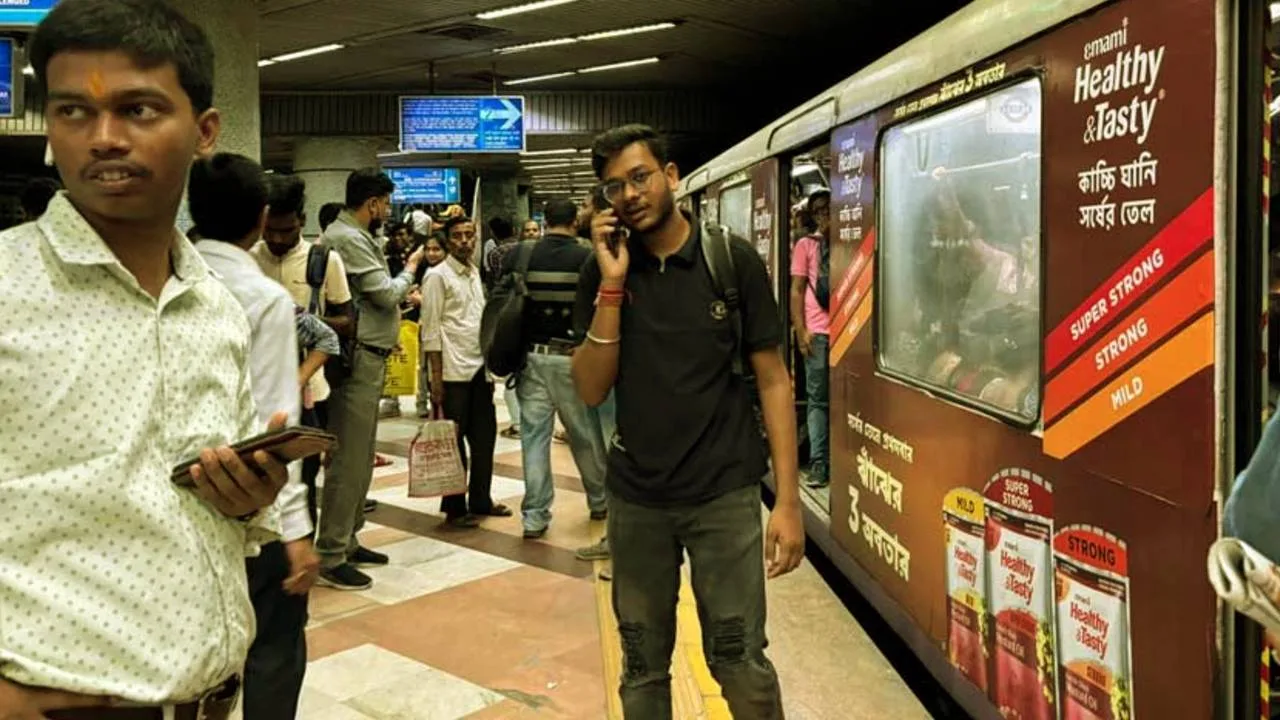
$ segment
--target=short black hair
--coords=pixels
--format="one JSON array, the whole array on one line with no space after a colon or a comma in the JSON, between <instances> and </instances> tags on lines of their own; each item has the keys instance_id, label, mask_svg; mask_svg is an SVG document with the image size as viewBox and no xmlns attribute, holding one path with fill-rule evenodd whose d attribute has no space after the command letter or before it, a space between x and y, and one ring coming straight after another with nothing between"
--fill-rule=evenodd
<instances>
[{"instance_id":1,"label":"short black hair","mask_svg":"<svg viewBox=\"0 0 1280 720\"><path fill-rule=\"evenodd\" d=\"M358 208L371 199L390 195L394 192L395 186L392 180L378 168L372 167L355 170L349 176L346 183L345 205L349 210Z\"/></svg>"},{"instance_id":2,"label":"short black hair","mask_svg":"<svg viewBox=\"0 0 1280 720\"><path fill-rule=\"evenodd\" d=\"M629 124L605 131L595 138L592 148L592 166L597 178L602 180L607 163L628 147L636 143L644 143L661 166L665 167L669 160L667 144L665 138L650 126L638 124Z\"/></svg>"},{"instance_id":3,"label":"short black hair","mask_svg":"<svg viewBox=\"0 0 1280 720\"><path fill-rule=\"evenodd\" d=\"M473 218L463 215L449 218L445 223L442 230L445 240L445 247L448 247L449 239L451 235L451 230L458 225L469 223L474 224Z\"/></svg>"},{"instance_id":4,"label":"short black hair","mask_svg":"<svg viewBox=\"0 0 1280 720\"><path fill-rule=\"evenodd\" d=\"M123 52L141 67L151 69L170 63L175 66L180 84L188 96L197 115L212 107L214 90L214 51L208 36L200 27L162 0L63 0L57 3L36 29L28 48L30 61L41 89L47 92L47 72L50 61L59 53L72 51Z\"/></svg>"},{"instance_id":5,"label":"short black hair","mask_svg":"<svg viewBox=\"0 0 1280 720\"><path fill-rule=\"evenodd\" d=\"M507 239L511 237L515 234L514 227L510 220L502 216L495 216L489 220L488 226L493 236L499 239Z\"/></svg>"},{"instance_id":6,"label":"short black hair","mask_svg":"<svg viewBox=\"0 0 1280 720\"><path fill-rule=\"evenodd\" d=\"M295 175L281 174L277 173L268 177L269 190L268 203L270 207L269 214L276 217L293 214L300 219L305 218L305 195L306 185L303 179Z\"/></svg>"},{"instance_id":7,"label":"short black hair","mask_svg":"<svg viewBox=\"0 0 1280 720\"><path fill-rule=\"evenodd\" d=\"M574 201L567 198L553 198L546 203L544 211L547 227L573 227L578 219L579 207Z\"/></svg>"},{"instance_id":8,"label":"short black hair","mask_svg":"<svg viewBox=\"0 0 1280 720\"><path fill-rule=\"evenodd\" d=\"M30 180L24 187L20 195L20 204L28 220L33 220L43 215L49 203L61 188L57 181L47 177L37 177Z\"/></svg>"},{"instance_id":9,"label":"short black hair","mask_svg":"<svg viewBox=\"0 0 1280 720\"><path fill-rule=\"evenodd\" d=\"M198 160L192 165L188 189L188 203L191 217L201 236L208 239L237 243L245 239L258 224L268 201L268 190L266 176L261 166L250 158L232 153L219 153L211 157Z\"/></svg>"},{"instance_id":10,"label":"short black hair","mask_svg":"<svg viewBox=\"0 0 1280 720\"><path fill-rule=\"evenodd\" d=\"M317 218L322 232L328 229L326 228L337 220L344 208L342 203L335 202L326 203L320 208Z\"/></svg>"}]
</instances>

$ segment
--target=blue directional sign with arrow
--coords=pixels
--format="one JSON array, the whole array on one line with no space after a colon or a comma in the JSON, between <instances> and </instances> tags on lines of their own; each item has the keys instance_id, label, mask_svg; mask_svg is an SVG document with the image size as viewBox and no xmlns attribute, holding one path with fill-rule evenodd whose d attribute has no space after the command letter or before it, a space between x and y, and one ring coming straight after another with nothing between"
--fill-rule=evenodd
<instances>
[{"instance_id":1,"label":"blue directional sign with arrow","mask_svg":"<svg viewBox=\"0 0 1280 720\"><path fill-rule=\"evenodd\" d=\"M0 0L0 27L27 28L37 26L56 4L58 0Z\"/></svg>"},{"instance_id":2,"label":"blue directional sign with arrow","mask_svg":"<svg viewBox=\"0 0 1280 720\"><path fill-rule=\"evenodd\" d=\"M519 152L525 149L524 97L515 96L401 96L400 101L400 149L405 152Z\"/></svg>"},{"instance_id":3,"label":"blue directional sign with arrow","mask_svg":"<svg viewBox=\"0 0 1280 720\"><path fill-rule=\"evenodd\" d=\"M10 38L0 38L0 118L11 117L15 114L15 95L18 89L15 56L14 40Z\"/></svg>"},{"instance_id":4,"label":"blue directional sign with arrow","mask_svg":"<svg viewBox=\"0 0 1280 720\"><path fill-rule=\"evenodd\" d=\"M459 168L387 168L386 171L396 187L392 199L394 203L428 203L443 204L460 202L460 186L461 176Z\"/></svg>"}]
</instances>

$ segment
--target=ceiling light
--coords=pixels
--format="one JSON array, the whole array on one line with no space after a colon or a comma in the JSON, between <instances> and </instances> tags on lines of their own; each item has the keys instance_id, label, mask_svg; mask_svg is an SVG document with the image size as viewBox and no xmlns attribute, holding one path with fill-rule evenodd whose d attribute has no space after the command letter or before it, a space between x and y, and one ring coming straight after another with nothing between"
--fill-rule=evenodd
<instances>
[{"instance_id":1,"label":"ceiling light","mask_svg":"<svg viewBox=\"0 0 1280 720\"><path fill-rule=\"evenodd\" d=\"M271 57L268 61L271 64L289 61L342 49L345 45L338 43L334 43L293 52Z\"/></svg>"},{"instance_id":2,"label":"ceiling light","mask_svg":"<svg viewBox=\"0 0 1280 720\"><path fill-rule=\"evenodd\" d=\"M672 22L663 22L654 24L593 33L576 37L577 41L589 41L619 37L673 28L677 25Z\"/></svg>"},{"instance_id":3,"label":"ceiling light","mask_svg":"<svg viewBox=\"0 0 1280 720\"><path fill-rule=\"evenodd\" d=\"M675 22L663 22L648 25L631 27L597 32L573 37L563 37L494 49L496 54L510 54L535 49L627 36L677 27Z\"/></svg>"},{"instance_id":4,"label":"ceiling light","mask_svg":"<svg viewBox=\"0 0 1280 720\"><path fill-rule=\"evenodd\" d=\"M526 166L525 170L532 171L539 171L553 169L567 168L572 167L572 163L566 162L561 163L543 164L530 166Z\"/></svg>"},{"instance_id":5,"label":"ceiling light","mask_svg":"<svg viewBox=\"0 0 1280 720\"><path fill-rule=\"evenodd\" d=\"M620 69L656 63L661 61L659 57L655 56L647 58L584 68L571 72L564 72L518 79L507 81L504 84L509 86L565 77L575 74L585 74Z\"/></svg>"},{"instance_id":6,"label":"ceiling light","mask_svg":"<svg viewBox=\"0 0 1280 720\"><path fill-rule=\"evenodd\" d=\"M1280 2L1273 2L1270 6L1270 15L1272 20L1280 19Z\"/></svg>"},{"instance_id":7,"label":"ceiling light","mask_svg":"<svg viewBox=\"0 0 1280 720\"><path fill-rule=\"evenodd\" d=\"M562 72L538 76L528 77L515 80L506 81L503 85L512 86L548 80L570 76L574 74L573 72Z\"/></svg>"},{"instance_id":8,"label":"ceiling light","mask_svg":"<svg viewBox=\"0 0 1280 720\"><path fill-rule=\"evenodd\" d=\"M648 58L590 67L577 70L577 73L582 74L598 72L632 67L656 63L660 61L659 57L654 56Z\"/></svg>"},{"instance_id":9,"label":"ceiling light","mask_svg":"<svg viewBox=\"0 0 1280 720\"><path fill-rule=\"evenodd\" d=\"M263 59L258 61L257 65L259 68L274 65L277 61L270 59Z\"/></svg>"},{"instance_id":10,"label":"ceiling light","mask_svg":"<svg viewBox=\"0 0 1280 720\"><path fill-rule=\"evenodd\" d=\"M533 49L563 45L576 43L578 40L574 38L558 38L554 39L511 46L495 49L494 52L498 54L509 54Z\"/></svg>"},{"instance_id":11,"label":"ceiling light","mask_svg":"<svg viewBox=\"0 0 1280 720\"><path fill-rule=\"evenodd\" d=\"M28 64L24 67L22 71L23 75L28 76L34 76L35 74L34 70L32 66Z\"/></svg>"},{"instance_id":12,"label":"ceiling light","mask_svg":"<svg viewBox=\"0 0 1280 720\"><path fill-rule=\"evenodd\" d=\"M577 1L575 0L537 0L539 1L477 13L476 18L483 20L491 20L499 18L544 9Z\"/></svg>"},{"instance_id":13,"label":"ceiling light","mask_svg":"<svg viewBox=\"0 0 1280 720\"><path fill-rule=\"evenodd\" d=\"M575 154L579 152L579 150L572 148L563 148L559 149L556 149L529 151L525 151L519 154L523 157L554 155L564 155Z\"/></svg>"}]
</instances>

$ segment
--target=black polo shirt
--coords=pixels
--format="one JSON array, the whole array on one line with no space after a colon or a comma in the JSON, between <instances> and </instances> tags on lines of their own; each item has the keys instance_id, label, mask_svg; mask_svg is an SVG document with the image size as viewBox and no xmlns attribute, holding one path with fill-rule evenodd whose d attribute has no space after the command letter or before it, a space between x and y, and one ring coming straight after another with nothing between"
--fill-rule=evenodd
<instances>
[{"instance_id":1,"label":"black polo shirt","mask_svg":"<svg viewBox=\"0 0 1280 720\"><path fill-rule=\"evenodd\" d=\"M576 333L573 318L580 271L592 252L574 236L549 233L532 245L526 282L530 295L526 302L525 337L528 343L547 344L553 340L561 340L579 344L583 336ZM501 267L501 277L513 272L526 243L521 243L505 251Z\"/></svg>"},{"instance_id":2,"label":"black polo shirt","mask_svg":"<svg viewBox=\"0 0 1280 720\"><path fill-rule=\"evenodd\" d=\"M631 260L626 285L628 297L622 309L619 368L616 386L618 436L609 454L608 489L627 502L656 507L700 504L737 489L759 483L767 470L767 450L758 433L747 383L732 374L733 329L704 261L699 230L691 221L692 234L679 251L661 262L637 241L630 245ZM765 264L747 243L733 242L732 255L738 278L745 353L780 346L783 330ZM582 337L590 326L601 276L594 254L583 267L574 320Z\"/></svg>"}]
</instances>

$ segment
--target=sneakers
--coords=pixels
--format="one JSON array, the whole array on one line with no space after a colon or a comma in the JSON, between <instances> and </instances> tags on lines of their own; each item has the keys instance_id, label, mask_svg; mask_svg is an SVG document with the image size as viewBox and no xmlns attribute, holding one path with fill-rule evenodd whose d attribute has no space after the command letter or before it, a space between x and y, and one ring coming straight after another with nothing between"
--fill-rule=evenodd
<instances>
[{"instance_id":1,"label":"sneakers","mask_svg":"<svg viewBox=\"0 0 1280 720\"><path fill-rule=\"evenodd\" d=\"M608 538L605 536L598 543L578 549L575 554L579 560L588 561L592 561L608 559L611 555Z\"/></svg>"},{"instance_id":2,"label":"sneakers","mask_svg":"<svg viewBox=\"0 0 1280 720\"><path fill-rule=\"evenodd\" d=\"M383 566L389 564L389 557L385 554L377 552L362 546L358 546L355 551L348 556L348 562L353 565L358 566Z\"/></svg>"},{"instance_id":3,"label":"sneakers","mask_svg":"<svg viewBox=\"0 0 1280 720\"><path fill-rule=\"evenodd\" d=\"M346 591L355 591L369 589L372 585L372 579L350 563L345 563L336 567L321 570L317 581L320 586Z\"/></svg>"},{"instance_id":4,"label":"sneakers","mask_svg":"<svg viewBox=\"0 0 1280 720\"><path fill-rule=\"evenodd\" d=\"M378 506L378 501L374 499L366 498L363 503L363 509L366 514L374 512Z\"/></svg>"},{"instance_id":5,"label":"sneakers","mask_svg":"<svg viewBox=\"0 0 1280 720\"><path fill-rule=\"evenodd\" d=\"M547 526L540 529L525 529L523 532L523 538L532 540L544 538L548 530Z\"/></svg>"}]
</instances>

